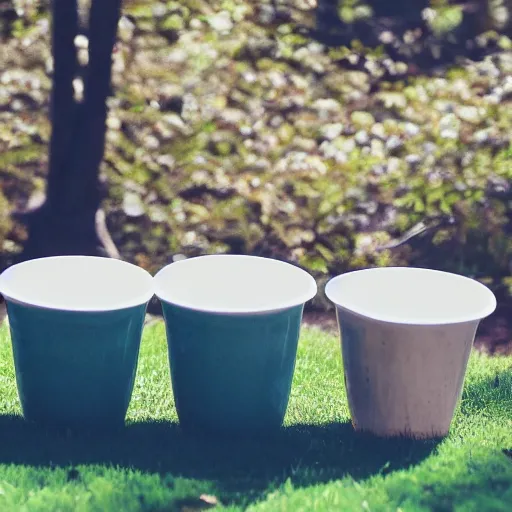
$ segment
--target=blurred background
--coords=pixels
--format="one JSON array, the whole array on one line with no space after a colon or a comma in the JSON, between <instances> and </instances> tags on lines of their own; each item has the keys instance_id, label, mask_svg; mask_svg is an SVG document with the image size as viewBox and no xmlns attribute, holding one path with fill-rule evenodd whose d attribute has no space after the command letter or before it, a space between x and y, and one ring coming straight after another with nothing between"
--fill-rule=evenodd
<instances>
[{"instance_id":1,"label":"blurred background","mask_svg":"<svg viewBox=\"0 0 512 512\"><path fill-rule=\"evenodd\" d=\"M332 325L333 313L323 294L323 284L335 274L371 266L408 265L451 271L478 279L492 288L500 301L496 314L483 323L476 344L492 353L511 353L512 214L512 0L209 0L94 2L96 25L89 1L79 1L76 33L71 33L71 0L54 0L54 16L61 16L60 32L52 34L52 3L44 0L0 0L0 270L21 259L47 254L86 251L69 240L85 240L92 225L108 255L117 255L154 273L175 259L211 253L253 254L286 260L310 271L318 281L320 294L308 307L309 318ZM118 29L109 42L105 22ZM65 85L52 91L56 79ZM66 120L75 107L78 115Z\"/></svg>"}]
</instances>

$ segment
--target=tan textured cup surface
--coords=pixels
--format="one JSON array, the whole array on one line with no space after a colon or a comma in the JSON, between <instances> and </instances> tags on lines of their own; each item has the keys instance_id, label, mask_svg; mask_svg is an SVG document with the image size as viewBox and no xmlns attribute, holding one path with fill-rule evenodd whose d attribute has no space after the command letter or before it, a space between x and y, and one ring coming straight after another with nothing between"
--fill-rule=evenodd
<instances>
[{"instance_id":1,"label":"tan textured cup surface","mask_svg":"<svg viewBox=\"0 0 512 512\"><path fill-rule=\"evenodd\" d=\"M381 436L402 436L418 438L440 437L447 434L462 390L467 364L477 328L481 319L493 312L496 306L495 297L489 289L476 281L452 274L430 270L403 267L372 269L348 273L333 279L326 287L326 294L335 303L340 330L347 395L354 428Z\"/></svg>"}]
</instances>

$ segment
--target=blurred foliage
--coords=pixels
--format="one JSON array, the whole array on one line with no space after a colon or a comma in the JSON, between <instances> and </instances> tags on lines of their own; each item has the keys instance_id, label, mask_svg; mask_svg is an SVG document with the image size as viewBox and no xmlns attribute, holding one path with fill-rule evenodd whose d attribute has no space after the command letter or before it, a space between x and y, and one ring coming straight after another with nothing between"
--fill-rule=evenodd
<instances>
[{"instance_id":1,"label":"blurred foliage","mask_svg":"<svg viewBox=\"0 0 512 512\"><path fill-rule=\"evenodd\" d=\"M154 272L180 253L187 256L224 252L259 254L287 260L310 270L321 283L334 274L363 267L387 265L422 265L479 277L497 289L508 288L512 253L511 231L512 125L512 70L511 43L504 29L476 33L472 44L495 49L480 62L459 60L426 75L413 61L390 56L385 46L368 48L355 39L352 44L327 47L294 29L301 24L315 23L317 4L310 0L245 2L189 0L160 2L135 0L126 3L114 59L115 96L109 99L108 139L101 179L109 186L105 205L110 230L122 256ZM44 9L27 9L14 20L14 29L0 49L0 200L0 242L6 263L23 242L23 229L7 220L9 210L22 206L43 189L49 128L46 118L51 75L48 23ZM384 15L390 3L347 1L337 6L344 20ZM460 21L461 5L433 0L430 7L444 20L433 32L452 31ZM385 27L388 40L400 39L410 48L420 43L414 33L395 34L391 25ZM320 295L316 304L326 306Z\"/></svg>"},{"instance_id":2,"label":"blurred foliage","mask_svg":"<svg viewBox=\"0 0 512 512\"><path fill-rule=\"evenodd\" d=\"M349 23L380 16L397 16L403 19L412 19L423 16L432 30L438 35L451 32L463 23L464 17L478 12L478 30L504 30L510 26L510 20L512 4L509 0L477 0L471 1L431 0L318 0L318 5L335 6L339 16L344 22Z\"/></svg>"}]
</instances>

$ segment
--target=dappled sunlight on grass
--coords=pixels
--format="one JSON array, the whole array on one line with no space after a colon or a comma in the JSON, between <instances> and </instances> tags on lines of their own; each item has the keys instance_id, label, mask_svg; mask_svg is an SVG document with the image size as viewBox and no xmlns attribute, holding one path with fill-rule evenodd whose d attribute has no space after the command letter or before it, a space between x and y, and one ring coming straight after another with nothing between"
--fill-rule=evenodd
<instances>
[{"instance_id":1,"label":"dappled sunlight on grass","mask_svg":"<svg viewBox=\"0 0 512 512\"><path fill-rule=\"evenodd\" d=\"M0 453L0 505L3 510L16 510L24 506L29 510L107 510L160 510L177 508L180 500L211 492L233 511L249 506L264 510L305 510L360 509L365 500L370 510L389 510L400 506L402 510L443 509L457 505L469 510L506 510L504 503L511 505L512 460L502 451L512 447L512 360L508 358L490 358L474 353L471 359L462 401L449 435L445 440L415 441L402 439L388 440L355 433L350 423L343 382L341 355L338 339L315 329L304 330L300 343L291 397L284 428L273 436L233 439L193 436L180 430L172 397L164 328L161 322L147 327L142 346L136 384L126 427L115 434L82 434L48 431L22 421L15 385L10 344L5 326L0 331L0 380L2 384L0 427L2 446Z\"/></svg>"}]
</instances>

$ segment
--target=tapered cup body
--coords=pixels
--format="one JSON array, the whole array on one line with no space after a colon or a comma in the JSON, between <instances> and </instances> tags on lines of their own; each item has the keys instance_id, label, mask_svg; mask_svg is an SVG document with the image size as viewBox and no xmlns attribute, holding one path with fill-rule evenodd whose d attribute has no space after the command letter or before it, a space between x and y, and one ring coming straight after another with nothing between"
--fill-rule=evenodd
<instances>
[{"instance_id":1,"label":"tapered cup body","mask_svg":"<svg viewBox=\"0 0 512 512\"><path fill-rule=\"evenodd\" d=\"M326 294L335 303L341 339L346 388L353 425L357 430L366 431L381 436L401 436L417 438L443 437L448 433L463 385L468 361L477 328L481 319L493 313L497 302L491 291L479 282L454 274L426 269L400 267L372 269L348 273L333 279L326 287Z\"/></svg>"},{"instance_id":2,"label":"tapered cup body","mask_svg":"<svg viewBox=\"0 0 512 512\"><path fill-rule=\"evenodd\" d=\"M218 255L194 258L169 265L155 277L155 289L162 302L166 326L173 391L180 423L186 429L241 434L275 430L281 426L287 408L292 382L304 303L316 294L316 284L313 278L301 269L276 260L247 256Z\"/></svg>"},{"instance_id":3,"label":"tapered cup body","mask_svg":"<svg viewBox=\"0 0 512 512\"><path fill-rule=\"evenodd\" d=\"M109 429L123 425L132 394L146 307L153 293L153 278L144 270L123 261L83 256L63 256L28 261L11 267L0 276L0 291L6 299L13 350L17 387L24 417L31 421L52 426L79 429Z\"/></svg>"}]
</instances>

